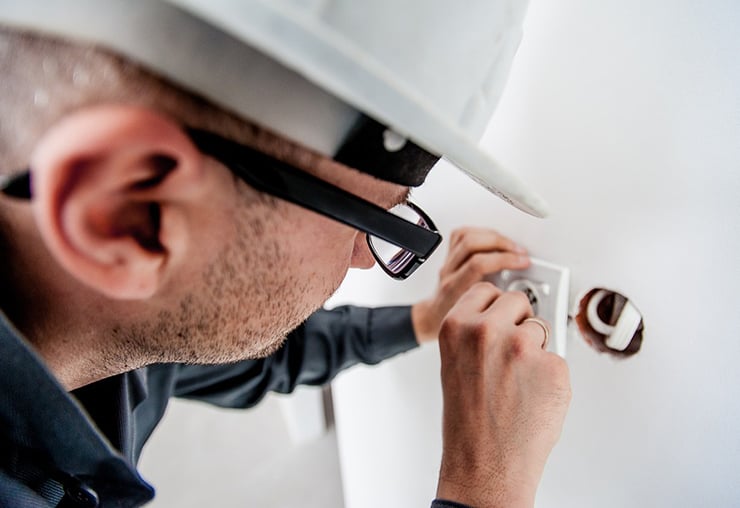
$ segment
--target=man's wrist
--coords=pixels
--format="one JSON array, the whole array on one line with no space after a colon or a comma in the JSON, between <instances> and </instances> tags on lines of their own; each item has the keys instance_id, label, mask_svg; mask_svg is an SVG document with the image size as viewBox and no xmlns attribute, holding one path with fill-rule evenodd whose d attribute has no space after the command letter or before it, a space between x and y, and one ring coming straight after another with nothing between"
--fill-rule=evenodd
<instances>
[{"instance_id":1,"label":"man's wrist","mask_svg":"<svg viewBox=\"0 0 740 508\"><path fill-rule=\"evenodd\" d=\"M417 342L420 344L436 339L435 332L429 322L430 309L431 305L429 301L425 300L412 305L411 310L411 318L414 331Z\"/></svg>"},{"instance_id":2,"label":"man's wrist","mask_svg":"<svg viewBox=\"0 0 740 508\"><path fill-rule=\"evenodd\" d=\"M455 482L440 480L438 487L436 498L440 500L452 500L462 506L494 508L531 508L534 504L534 491L514 484L490 481L476 481L471 479L463 484Z\"/></svg>"}]
</instances>

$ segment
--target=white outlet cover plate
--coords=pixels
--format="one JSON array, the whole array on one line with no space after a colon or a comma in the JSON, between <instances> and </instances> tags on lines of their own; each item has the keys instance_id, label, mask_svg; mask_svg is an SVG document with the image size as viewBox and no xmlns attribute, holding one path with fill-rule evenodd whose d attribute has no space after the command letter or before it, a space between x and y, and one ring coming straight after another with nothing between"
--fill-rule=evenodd
<instances>
[{"instance_id":1,"label":"white outlet cover plate","mask_svg":"<svg viewBox=\"0 0 740 508\"><path fill-rule=\"evenodd\" d=\"M549 322L551 326L551 335L547 351L553 352L564 358L566 354L566 350L570 272L568 268L531 257L531 266L525 270L504 270L485 278L503 290L507 290L511 285L523 279L531 283L537 290L537 316Z\"/></svg>"}]
</instances>

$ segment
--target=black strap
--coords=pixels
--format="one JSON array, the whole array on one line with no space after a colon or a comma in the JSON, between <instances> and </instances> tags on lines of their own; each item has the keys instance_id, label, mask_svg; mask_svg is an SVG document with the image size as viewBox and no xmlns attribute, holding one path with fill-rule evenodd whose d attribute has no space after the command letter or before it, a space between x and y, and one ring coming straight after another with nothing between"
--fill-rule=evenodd
<instances>
[{"instance_id":1,"label":"black strap","mask_svg":"<svg viewBox=\"0 0 740 508\"><path fill-rule=\"evenodd\" d=\"M400 149L393 151L387 149L385 140L387 127L366 115L361 115L344 140L342 145L334 156L336 161L365 173L370 174L380 179L406 186L416 187L423 183L427 175L439 158L407 139Z\"/></svg>"},{"instance_id":2,"label":"black strap","mask_svg":"<svg viewBox=\"0 0 740 508\"><path fill-rule=\"evenodd\" d=\"M31 198L31 179L30 172L28 169L5 177L0 178L0 191L4 194L8 196L27 200Z\"/></svg>"}]
</instances>

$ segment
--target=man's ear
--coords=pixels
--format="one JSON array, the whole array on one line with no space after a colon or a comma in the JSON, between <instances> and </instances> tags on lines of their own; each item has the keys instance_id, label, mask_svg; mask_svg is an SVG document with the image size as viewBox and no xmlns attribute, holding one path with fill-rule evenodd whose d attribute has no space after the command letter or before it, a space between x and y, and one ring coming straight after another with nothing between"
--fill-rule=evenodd
<instances>
[{"instance_id":1,"label":"man's ear","mask_svg":"<svg viewBox=\"0 0 740 508\"><path fill-rule=\"evenodd\" d=\"M80 281L109 297L119 299L141 299L150 297L158 291L169 268L183 257L188 235L188 202L198 197L203 170L202 156L176 122L152 110L125 106L98 106L73 113L54 125L37 144L31 159L34 216L47 247L62 266Z\"/></svg>"}]
</instances>

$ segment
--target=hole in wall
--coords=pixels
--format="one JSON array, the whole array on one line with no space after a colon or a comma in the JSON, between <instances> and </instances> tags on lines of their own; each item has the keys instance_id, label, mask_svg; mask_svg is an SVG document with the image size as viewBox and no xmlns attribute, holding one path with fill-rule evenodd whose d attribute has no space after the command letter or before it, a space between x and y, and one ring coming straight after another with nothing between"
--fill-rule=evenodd
<instances>
[{"instance_id":1,"label":"hole in wall","mask_svg":"<svg viewBox=\"0 0 740 508\"><path fill-rule=\"evenodd\" d=\"M618 292L604 288L594 288L586 293L580 300L575 320L581 334L588 343L598 351L608 353L616 357L625 358L638 353L643 343L644 322L641 314L635 305L625 296Z\"/></svg>"}]
</instances>

